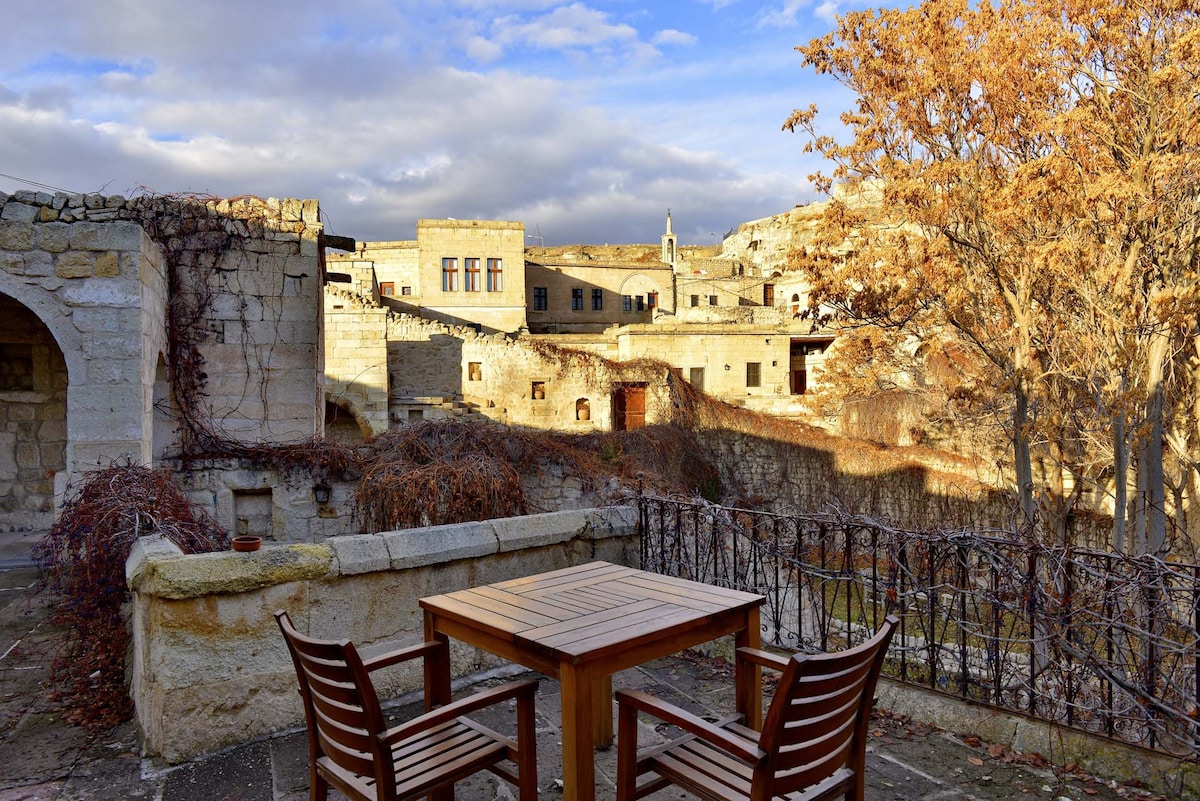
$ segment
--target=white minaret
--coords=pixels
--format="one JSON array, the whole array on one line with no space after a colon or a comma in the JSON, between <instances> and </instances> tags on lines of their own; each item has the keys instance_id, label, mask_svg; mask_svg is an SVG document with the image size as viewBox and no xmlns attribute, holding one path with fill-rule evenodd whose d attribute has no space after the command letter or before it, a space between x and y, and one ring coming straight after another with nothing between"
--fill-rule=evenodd
<instances>
[{"instance_id":1,"label":"white minaret","mask_svg":"<svg viewBox=\"0 0 1200 801\"><path fill-rule=\"evenodd\" d=\"M672 221L670 211L668 208L666 220L666 231L662 238L662 250L661 261L674 267L677 259L677 239L672 229Z\"/></svg>"}]
</instances>

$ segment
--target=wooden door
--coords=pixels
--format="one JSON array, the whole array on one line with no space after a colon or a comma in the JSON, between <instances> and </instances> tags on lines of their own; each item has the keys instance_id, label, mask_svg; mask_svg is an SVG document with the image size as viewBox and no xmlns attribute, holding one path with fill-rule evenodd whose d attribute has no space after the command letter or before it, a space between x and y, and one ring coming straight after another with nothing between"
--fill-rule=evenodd
<instances>
[{"instance_id":1,"label":"wooden door","mask_svg":"<svg viewBox=\"0 0 1200 801\"><path fill-rule=\"evenodd\" d=\"M619 384L613 394L613 430L618 431L632 430L645 426L645 408L646 384Z\"/></svg>"}]
</instances>

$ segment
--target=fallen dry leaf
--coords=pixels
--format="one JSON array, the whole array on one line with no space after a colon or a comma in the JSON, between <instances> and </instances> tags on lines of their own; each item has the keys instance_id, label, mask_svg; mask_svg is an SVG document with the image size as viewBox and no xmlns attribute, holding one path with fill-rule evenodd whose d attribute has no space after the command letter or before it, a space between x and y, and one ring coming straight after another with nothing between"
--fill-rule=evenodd
<instances>
[{"instance_id":1,"label":"fallen dry leaf","mask_svg":"<svg viewBox=\"0 0 1200 801\"><path fill-rule=\"evenodd\" d=\"M984 765L984 760L980 758L972 756L973 757L968 757L968 762L975 766L980 767Z\"/></svg>"}]
</instances>

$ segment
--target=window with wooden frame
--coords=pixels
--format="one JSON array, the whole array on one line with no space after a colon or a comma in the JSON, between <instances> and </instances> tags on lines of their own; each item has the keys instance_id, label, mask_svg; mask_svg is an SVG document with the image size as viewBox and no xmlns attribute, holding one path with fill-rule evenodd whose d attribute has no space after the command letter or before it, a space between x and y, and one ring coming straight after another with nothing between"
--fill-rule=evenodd
<instances>
[{"instance_id":1,"label":"window with wooden frame","mask_svg":"<svg viewBox=\"0 0 1200 801\"><path fill-rule=\"evenodd\" d=\"M548 308L548 289L545 287L534 287L533 300L533 307L534 311L546 311Z\"/></svg>"},{"instance_id":2,"label":"window with wooden frame","mask_svg":"<svg viewBox=\"0 0 1200 801\"><path fill-rule=\"evenodd\" d=\"M576 287L571 289L571 311L579 311L583 310L583 288Z\"/></svg>"},{"instance_id":3,"label":"window with wooden frame","mask_svg":"<svg viewBox=\"0 0 1200 801\"><path fill-rule=\"evenodd\" d=\"M442 267L443 291L450 292L458 290L458 262L456 258L442 258Z\"/></svg>"},{"instance_id":4,"label":"window with wooden frame","mask_svg":"<svg viewBox=\"0 0 1200 801\"><path fill-rule=\"evenodd\" d=\"M761 387L761 363L756 363L750 362L746 364L746 387Z\"/></svg>"},{"instance_id":5,"label":"window with wooden frame","mask_svg":"<svg viewBox=\"0 0 1200 801\"><path fill-rule=\"evenodd\" d=\"M464 270L465 274L464 283L464 291L471 292L479 292L481 284L480 275L480 258L464 258Z\"/></svg>"},{"instance_id":6,"label":"window with wooden frame","mask_svg":"<svg viewBox=\"0 0 1200 801\"><path fill-rule=\"evenodd\" d=\"M381 282L379 285L379 291L381 296L390 296L395 295L395 282Z\"/></svg>"},{"instance_id":7,"label":"window with wooden frame","mask_svg":"<svg viewBox=\"0 0 1200 801\"><path fill-rule=\"evenodd\" d=\"M487 292L500 292L503 290L502 271L502 259L498 258L487 258Z\"/></svg>"}]
</instances>

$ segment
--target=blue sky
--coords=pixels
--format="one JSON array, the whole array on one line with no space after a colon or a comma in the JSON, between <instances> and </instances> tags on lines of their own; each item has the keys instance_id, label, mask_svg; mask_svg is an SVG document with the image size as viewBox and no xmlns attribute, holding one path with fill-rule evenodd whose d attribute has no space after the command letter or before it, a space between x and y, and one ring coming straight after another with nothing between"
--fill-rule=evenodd
<instances>
[{"instance_id":1,"label":"blue sky","mask_svg":"<svg viewBox=\"0 0 1200 801\"><path fill-rule=\"evenodd\" d=\"M418 217L444 217L519 220L550 244L658 242L668 207L682 244L710 244L739 223L784 211L815 198L806 176L821 165L803 153L803 137L780 130L793 108L816 102L831 123L850 102L833 84L804 69L794 47L830 30L834 15L855 7L856 0L677 0L657 3L451 0L340 0L318 3L305 0L41 0L5 17L5 57L0 67L0 190L37 189L30 181L70 191L128 195L140 191L318 198L330 233L366 240L412 239Z\"/></svg>"}]
</instances>

